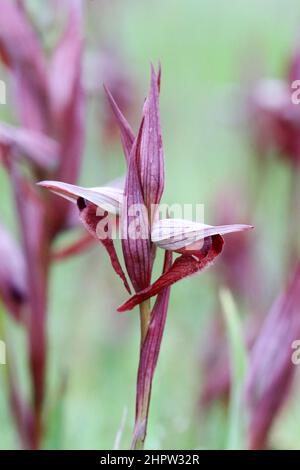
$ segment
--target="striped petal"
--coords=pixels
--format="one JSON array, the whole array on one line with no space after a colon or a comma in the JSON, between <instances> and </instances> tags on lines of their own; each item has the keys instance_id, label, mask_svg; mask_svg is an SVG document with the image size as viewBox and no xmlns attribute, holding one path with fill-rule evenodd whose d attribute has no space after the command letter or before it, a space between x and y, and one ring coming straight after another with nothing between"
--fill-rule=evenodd
<instances>
[{"instance_id":1,"label":"striped petal","mask_svg":"<svg viewBox=\"0 0 300 470\"><path fill-rule=\"evenodd\" d=\"M156 295L164 289L189 276L199 273L209 266L221 252L223 247L223 239L219 234L205 239L203 247L197 253L189 254L187 252L178 257L174 262L169 270L162 274L151 286L144 289L133 296L126 302L118 308L118 312L122 312L133 309L137 305L151 297Z\"/></svg>"},{"instance_id":2,"label":"striped petal","mask_svg":"<svg viewBox=\"0 0 300 470\"><path fill-rule=\"evenodd\" d=\"M77 203L78 199L82 198L107 211L113 214L119 215L123 201L123 195L124 193L122 189L107 186L103 187L86 188L57 181L43 181L37 184L48 189L52 192L74 203Z\"/></svg>"},{"instance_id":3,"label":"striped petal","mask_svg":"<svg viewBox=\"0 0 300 470\"><path fill-rule=\"evenodd\" d=\"M141 142L140 159L140 175L144 199L145 204L149 213L153 207L159 204L164 190L164 160L162 138L160 122L159 99L160 67L158 77L152 65L151 70L151 82L149 95L145 101L143 113L144 119L144 123Z\"/></svg>"},{"instance_id":4,"label":"striped petal","mask_svg":"<svg viewBox=\"0 0 300 470\"><path fill-rule=\"evenodd\" d=\"M122 239L122 246L125 264L130 279L136 292L137 292L149 286L151 277L152 259L150 241L150 229L148 219L148 214L145 208L144 202L138 169L138 163L140 159L140 145L143 128L143 120L138 135L133 145L130 157L129 162L124 195L124 206L121 215Z\"/></svg>"},{"instance_id":5,"label":"striped petal","mask_svg":"<svg viewBox=\"0 0 300 470\"><path fill-rule=\"evenodd\" d=\"M120 130L121 138L123 149L127 162L128 162L135 137L131 128L128 122L121 111L111 93L108 88L104 84L104 90L111 107Z\"/></svg>"},{"instance_id":6,"label":"striped petal","mask_svg":"<svg viewBox=\"0 0 300 470\"><path fill-rule=\"evenodd\" d=\"M215 226L208 225L182 219L163 219L154 224L151 234L151 239L154 244L161 248L166 250L179 251L183 249L194 251L202 247L196 242L202 242L207 237L217 235L221 235L248 230L254 227L248 225L238 224Z\"/></svg>"}]
</instances>

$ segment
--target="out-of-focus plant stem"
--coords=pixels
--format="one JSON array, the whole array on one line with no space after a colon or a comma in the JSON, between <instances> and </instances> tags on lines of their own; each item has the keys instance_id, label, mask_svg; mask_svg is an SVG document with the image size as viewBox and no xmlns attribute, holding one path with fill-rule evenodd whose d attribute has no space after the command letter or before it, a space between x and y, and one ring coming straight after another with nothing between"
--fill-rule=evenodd
<instances>
[{"instance_id":1,"label":"out-of-focus plant stem","mask_svg":"<svg viewBox=\"0 0 300 470\"><path fill-rule=\"evenodd\" d=\"M26 182L15 165L11 163L10 174L14 191L15 201L20 227L21 236L25 257L29 294L29 303L25 321L27 334L30 375L31 379L31 392L32 396L31 405L32 424L31 429L31 435L27 438L31 449L40 449L43 432L42 418L45 395L45 380L47 356L46 312L47 306L47 289L50 254L50 241L47 234L47 211L42 207L30 200L25 187ZM32 220L30 219L34 211L36 225L31 227ZM33 236L32 230L37 231Z\"/></svg>"},{"instance_id":2,"label":"out-of-focus plant stem","mask_svg":"<svg viewBox=\"0 0 300 470\"><path fill-rule=\"evenodd\" d=\"M21 395L20 390L19 383L17 383L13 373L16 367L13 355L11 350L8 358L8 351L6 348L6 366L2 369L6 377L6 382L8 385L8 397L12 411L12 414L15 421L21 445L23 449L30 449L32 445L31 440L32 433L31 424L32 426L31 412ZM2 306L0 301L0 336L1 340L5 340L6 346L8 345L8 339L4 321L4 314L2 311Z\"/></svg>"},{"instance_id":3,"label":"out-of-focus plant stem","mask_svg":"<svg viewBox=\"0 0 300 470\"><path fill-rule=\"evenodd\" d=\"M295 261L298 257L298 238L299 234L298 227L298 219L300 214L299 210L300 204L299 205L300 189L300 170L298 164L294 164L291 168L291 178L290 189L288 213L289 221L287 225L288 229L287 239L290 240L289 245L288 261L287 270L293 269Z\"/></svg>"}]
</instances>

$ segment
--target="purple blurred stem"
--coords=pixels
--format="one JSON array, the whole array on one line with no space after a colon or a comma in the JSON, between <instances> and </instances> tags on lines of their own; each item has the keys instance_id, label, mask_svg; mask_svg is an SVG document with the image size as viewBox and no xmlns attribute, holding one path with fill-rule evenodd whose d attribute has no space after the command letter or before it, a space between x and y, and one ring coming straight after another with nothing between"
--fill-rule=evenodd
<instances>
[{"instance_id":1,"label":"purple blurred stem","mask_svg":"<svg viewBox=\"0 0 300 470\"><path fill-rule=\"evenodd\" d=\"M44 402L45 386L46 353L47 349L46 322L47 286L49 258L49 243L47 234L46 215L43 208L29 200L29 195L27 190L26 192L25 182L16 165L12 162L10 166L10 174L14 190L15 200L19 220L22 243L25 255L27 275L29 291L29 302L28 315L25 321L27 330L27 334L29 354L29 363L32 387L32 434L30 437L31 449L37 449L40 447L42 435L42 411Z\"/></svg>"},{"instance_id":2,"label":"purple blurred stem","mask_svg":"<svg viewBox=\"0 0 300 470\"><path fill-rule=\"evenodd\" d=\"M291 167L291 179L289 201L289 220L288 229L287 240L290 240L289 246L288 263L287 267L288 271L293 268L298 257L297 256L298 245L299 231L297 226L300 213L299 212L300 181L300 173L299 164L296 164Z\"/></svg>"}]
</instances>

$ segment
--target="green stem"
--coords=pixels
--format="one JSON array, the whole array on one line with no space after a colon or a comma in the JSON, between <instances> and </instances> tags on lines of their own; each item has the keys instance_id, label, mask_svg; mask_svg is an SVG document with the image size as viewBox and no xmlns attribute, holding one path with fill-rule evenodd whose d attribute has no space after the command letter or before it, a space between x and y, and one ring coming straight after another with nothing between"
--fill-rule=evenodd
<instances>
[{"instance_id":1,"label":"green stem","mask_svg":"<svg viewBox=\"0 0 300 470\"><path fill-rule=\"evenodd\" d=\"M147 417L149 406L151 393L151 389L144 391L141 403L140 400L139 392L137 389L136 415L135 422L134 435L131 447L131 449L136 450L144 450L144 443L146 436L146 430ZM141 333L140 356L140 361L141 363L142 351L143 345L146 338L151 318L150 299L148 299L140 304L140 325ZM140 369L140 363L139 366Z\"/></svg>"},{"instance_id":2,"label":"green stem","mask_svg":"<svg viewBox=\"0 0 300 470\"><path fill-rule=\"evenodd\" d=\"M140 304L140 317L141 337L141 346L142 346L146 337L148 329L150 322L151 316L150 303L150 299L146 300Z\"/></svg>"}]
</instances>

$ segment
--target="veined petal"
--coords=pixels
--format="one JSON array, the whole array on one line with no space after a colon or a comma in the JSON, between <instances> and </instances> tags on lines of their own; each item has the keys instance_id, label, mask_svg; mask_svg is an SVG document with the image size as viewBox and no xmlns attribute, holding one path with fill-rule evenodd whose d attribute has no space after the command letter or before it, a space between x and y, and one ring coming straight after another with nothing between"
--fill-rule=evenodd
<instances>
[{"instance_id":1,"label":"veined petal","mask_svg":"<svg viewBox=\"0 0 300 470\"><path fill-rule=\"evenodd\" d=\"M123 201L124 193L122 189L107 186L103 187L86 188L66 183L55 181L43 181L37 184L48 189L52 192L74 203L77 203L78 199L82 198L107 211L110 213L118 215L121 209Z\"/></svg>"},{"instance_id":2,"label":"veined petal","mask_svg":"<svg viewBox=\"0 0 300 470\"><path fill-rule=\"evenodd\" d=\"M118 125L120 130L121 135L121 139L124 152L127 162L129 161L130 153L134 142L135 136L130 125L123 114L108 87L104 86L104 90ZM159 68L158 73L156 79L156 85L158 92L160 91L161 71L161 67L159 63ZM155 73L153 69L153 76Z\"/></svg>"},{"instance_id":3,"label":"veined petal","mask_svg":"<svg viewBox=\"0 0 300 470\"><path fill-rule=\"evenodd\" d=\"M121 139L124 152L127 162L129 161L129 158L135 137L133 132L128 122L119 108L111 93L108 88L104 84L104 89L109 102L120 130L121 135Z\"/></svg>"},{"instance_id":4,"label":"veined petal","mask_svg":"<svg viewBox=\"0 0 300 470\"><path fill-rule=\"evenodd\" d=\"M200 272L211 264L217 256L221 253L223 245L223 239L219 234L205 239L203 247L199 250L197 256L195 253L191 254L185 253L178 257L174 262L169 270L163 274L149 287L139 292L118 308L119 313L128 310L130 310L147 299L159 293L163 289L174 284L184 278Z\"/></svg>"},{"instance_id":5,"label":"veined petal","mask_svg":"<svg viewBox=\"0 0 300 470\"><path fill-rule=\"evenodd\" d=\"M153 66L151 66L151 83L149 95L144 104L144 124L142 134L140 156L140 165L141 185L144 197L144 201L148 211L150 213L152 206L159 204L164 188L164 162L162 138L160 125L159 104L159 96L160 70L158 78Z\"/></svg>"},{"instance_id":6,"label":"veined petal","mask_svg":"<svg viewBox=\"0 0 300 470\"><path fill-rule=\"evenodd\" d=\"M151 237L152 242L159 247L168 250L177 251L185 248L193 250L198 248L193 246L197 242L203 240L207 237L215 235L223 235L236 232L248 230L254 227L248 225L238 224L215 226L207 225L183 219L172 219L163 219L155 223L152 228Z\"/></svg>"},{"instance_id":7,"label":"veined petal","mask_svg":"<svg viewBox=\"0 0 300 470\"><path fill-rule=\"evenodd\" d=\"M138 168L138 163L140 160L140 145L143 126L143 120L138 135L133 145L129 161L128 169L125 187L123 211L121 213L122 241L122 247L126 268L131 281L136 292L148 287L150 283L152 263L150 233L147 209L145 207L139 175Z\"/></svg>"},{"instance_id":8,"label":"veined petal","mask_svg":"<svg viewBox=\"0 0 300 470\"><path fill-rule=\"evenodd\" d=\"M59 146L57 142L45 136L44 134L24 128L17 128L4 123L0 123L0 147L2 146L8 149L10 153L12 153L14 157L24 157L42 169L53 170L57 165L59 161Z\"/></svg>"}]
</instances>

